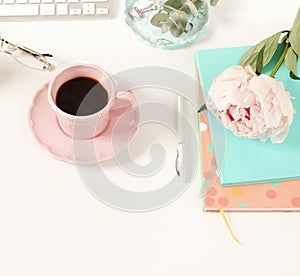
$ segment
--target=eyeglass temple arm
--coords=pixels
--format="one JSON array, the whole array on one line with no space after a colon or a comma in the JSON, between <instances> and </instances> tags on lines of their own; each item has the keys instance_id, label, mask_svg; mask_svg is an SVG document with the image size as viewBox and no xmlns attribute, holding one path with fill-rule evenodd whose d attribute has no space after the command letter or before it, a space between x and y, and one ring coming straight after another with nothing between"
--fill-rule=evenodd
<instances>
[{"instance_id":1,"label":"eyeglass temple arm","mask_svg":"<svg viewBox=\"0 0 300 276\"><path fill-rule=\"evenodd\" d=\"M53 55L49 54L45 53L47 54L40 54L36 52L35 51L30 49L26 47L20 46L18 46L16 47L36 57L37 56L41 55L45 57L53 57ZM4 39L0 36L0 42L3 42L8 44L12 46L14 46L14 44L13 44L8 41Z\"/></svg>"},{"instance_id":2,"label":"eyeglass temple arm","mask_svg":"<svg viewBox=\"0 0 300 276\"><path fill-rule=\"evenodd\" d=\"M21 46L17 46L18 48L26 52L27 53L28 53L36 57L36 56L40 56L41 55L45 57L53 57L53 55L51 54L42 54L38 53L33 50L30 49L26 47Z\"/></svg>"}]
</instances>

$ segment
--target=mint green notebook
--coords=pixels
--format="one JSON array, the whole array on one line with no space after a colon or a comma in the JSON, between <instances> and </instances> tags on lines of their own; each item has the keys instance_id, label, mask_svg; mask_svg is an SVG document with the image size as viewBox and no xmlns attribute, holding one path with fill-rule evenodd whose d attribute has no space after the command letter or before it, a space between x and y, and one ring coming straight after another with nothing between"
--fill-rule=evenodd
<instances>
[{"instance_id":1,"label":"mint green notebook","mask_svg":"<svg viewBox=\"0 0 300 276\"><path fill-rule=\"evenodd\" d=\"M224 129L216 118L208 111L209 126L213 143L213 148L215 152L220 180L222 186L228 186L266 182L273 182L283 180L290 180L300 178L300 81L292 80L289 76L289 72L283 64L276 75L276 79L283 82L286 88L295 99L292 101L296 112L293 123L290 128L289 135L283 143L279 144L272 144L269 140L265 143L258 140L236 137L231 131ZM203 92L205 99L213 79L228 67L239 64L240 57L244 54L249 47L237 47L235 48L230 48L203 50L196 52L196 64L198 71ZM282 51L281 44L272 61L266 67L262 73L270 73ZM300 72L300 67L297 71Z\"/></svg>"}]
</instances>

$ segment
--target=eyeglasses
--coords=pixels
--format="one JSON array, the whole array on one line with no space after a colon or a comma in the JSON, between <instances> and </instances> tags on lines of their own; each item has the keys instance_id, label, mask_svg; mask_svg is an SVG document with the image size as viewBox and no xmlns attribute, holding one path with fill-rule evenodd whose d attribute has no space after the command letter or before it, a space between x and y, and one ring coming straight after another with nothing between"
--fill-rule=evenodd
<instances>
[{"instance_id":1,"label":"eyeglasses","mask_svg":"<svg viewBox=\"0 0 300 276\"><path fill-rule=\"evenodd\" d=\"M11 43L7 41L0 36L0 51L10 55L14 59L18 62L28 67L33 69L46 71L47 70L51 70L55 67L45 59L48 57L54 57L50 54L41 54L33 50L23 46L19 46Z\"/></svg>"}]
</instances>

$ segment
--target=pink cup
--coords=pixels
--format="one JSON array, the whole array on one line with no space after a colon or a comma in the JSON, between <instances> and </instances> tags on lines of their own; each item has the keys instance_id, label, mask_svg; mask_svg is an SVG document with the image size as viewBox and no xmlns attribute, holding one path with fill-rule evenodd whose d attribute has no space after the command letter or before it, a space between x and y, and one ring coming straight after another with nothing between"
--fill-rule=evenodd
<instances>
[{"instance_id":1,"label":"pink cup","mask_svg":"<svg viewBox=\"0 0 300 276\"><path fill-rule=\"evenodd\" d=\"M121 91L116 84L108 74L100 68L94 65L89 65L82 64L69 67L65 69L58 74L50 81L48 91L48 99L51 107L56 114L58 123L65 134L75 139L89 139L100 135L106 128L112 115L112 107L116 98L127 101L134 107L135 103L132 94L128 91ZM106 106L99 111L90 115L82 116L77 116L69 114L60 109L56 104L56 98L59 88L66 82L77 77L88 77L97 80L105 89L108 95L108 101Z\"/></svg>"}]
</instances>

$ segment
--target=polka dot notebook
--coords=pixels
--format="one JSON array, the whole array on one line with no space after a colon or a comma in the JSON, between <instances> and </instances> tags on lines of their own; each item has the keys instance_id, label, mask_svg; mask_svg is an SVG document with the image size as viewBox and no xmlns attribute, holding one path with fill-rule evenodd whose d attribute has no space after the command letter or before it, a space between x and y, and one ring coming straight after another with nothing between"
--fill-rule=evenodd
<instances>
[{"instance_id":1,"label":"polka dot notebook","mask_svg":"<svg viewBox=\"0 0 300 276\"><path fill-rule=\"evenodd\" d=\"M205 212L217 212L221 209L227 212L285 212L300 211L300 180L295 179L291 180L277 180L260 182L254 181L254 184L248 181L239 185L229 186L222 186L220 179L218 167L215 153L215 149L212 138L212 133L215 135L225 135L222 132L211 127L212 122L209 117L208 112L203 112L199 114L200 130L202 178L202 182L201 195L203 199L203 208ZM200 82L202 82L199 76L199 95L200 103L204 103L203 98L203 82L201 87ZM244 175L242 170L238 175ZM196 62L199 66L200 59ZM286 166L283 162L281 166ZM254 162L252 165L257 166ZM202 52L201 57L204 57ZM221 63L225 61L218 61Z\"/></svg>"},{"instance_id":2,"label":"polka dot notebook","mask_svg":"<svg viewBox=\"0 0 300 276\"><path fill-rule=\"evenodd\" d=\"M245 185L229 187L220 186L220 180L217 174L217 165L211 139L209 128L203 126L207 125L207 114L202 113L200 116L200 123L203 125L200 128L200 134L202 157L202 184L201 195L203 199L204 211L209 212L218 212L221 208L227 212L251 212L255 211L259 212L272 211L270 212L283 211L300 211L300 180L293 180L270 182L253 185Z\"/></svg>"}]
</instances>

